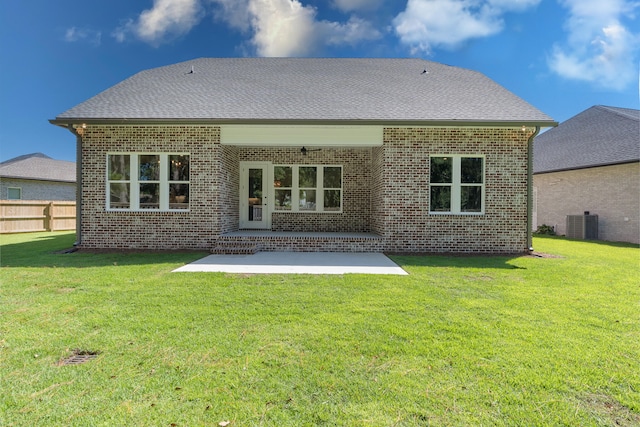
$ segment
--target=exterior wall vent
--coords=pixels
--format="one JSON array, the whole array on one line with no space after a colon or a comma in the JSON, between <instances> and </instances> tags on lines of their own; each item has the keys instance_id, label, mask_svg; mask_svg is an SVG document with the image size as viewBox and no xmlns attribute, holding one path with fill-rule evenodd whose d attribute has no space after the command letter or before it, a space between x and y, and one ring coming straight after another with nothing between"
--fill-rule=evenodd
<instances>
[{"instance_id":1,"label":"exterior wall vent","mask_svg":"<svg viewBox=\"0 0 640 427\"><path fill-rule=\"evenodd\" d=\"M590 215L588 211L583 215L568 215L566 218L566 237L575 239L592 240L598 240L598 215Z\"/></svg>"}]
</instances>

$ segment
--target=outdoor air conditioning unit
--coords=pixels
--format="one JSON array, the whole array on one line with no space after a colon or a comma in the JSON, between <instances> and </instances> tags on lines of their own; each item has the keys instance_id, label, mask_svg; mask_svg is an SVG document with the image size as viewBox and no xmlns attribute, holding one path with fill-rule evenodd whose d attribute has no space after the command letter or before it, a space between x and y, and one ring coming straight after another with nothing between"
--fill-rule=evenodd
<instances>
[{"instance_id":1,"label":"outdoor air conditioning unit","mask_svg":"<svg viewBox=\"0 0 640 427\"><path fill-rule=\"evenodd\" d=\"M575 239L598 240L598 215L590 215L589 212L585 212L584 215L568 215L566 218L566 237Z\"/></svg>"}]
</instances>

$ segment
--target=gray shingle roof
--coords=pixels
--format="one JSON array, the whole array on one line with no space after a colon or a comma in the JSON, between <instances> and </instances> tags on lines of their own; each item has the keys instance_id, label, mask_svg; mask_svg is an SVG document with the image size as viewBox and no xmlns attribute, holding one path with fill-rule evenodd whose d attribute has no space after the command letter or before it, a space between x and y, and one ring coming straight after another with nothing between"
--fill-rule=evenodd
<instances>
[{"instance_id":1,"label":"gray shingle roof","mask_svg":"<svg viewBox=\"0 0 640 427\"><path fill-rule=\"evenodd\" d=\"M551 118L480 73L469 70L418 59L326 58L203 58L143 71L131 77L61 114L52 122L56 124L85 121L116 120L202 120L241 123L245 122L348 121L401 122L450 121L534 123L555 124Z\"/></svg>"},{"instance_id":2,"label":"gray shingle roof","mask_svg":"<svg viewBox=\"0 0 640 427\"><path fill-rule=\"evenodd\" d=\"M561 123L558 127L549 130L536 137L534 141L534 173L539 173L592 167L640 161L640 110L602 106L594 106Z\"/></svg>"},{"instance_id":3,"label":"gray shingle roof","mask_svg":"<svg viewBox=\"0 0 640 427\"><path fill-rule=\"evenodd\" d=\"M67 161L55 160L41 153L34 153L17 157L0 163L0 177L5 178L11 178L48 181L68 182L72 183L76 181L76 163Z\"/></svg>"}]
</instances>

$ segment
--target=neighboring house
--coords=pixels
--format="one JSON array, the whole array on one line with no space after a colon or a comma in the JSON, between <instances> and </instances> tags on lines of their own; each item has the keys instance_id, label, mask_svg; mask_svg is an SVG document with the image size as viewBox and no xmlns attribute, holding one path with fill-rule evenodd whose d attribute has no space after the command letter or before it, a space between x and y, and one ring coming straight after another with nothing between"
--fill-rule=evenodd
<instances>
[{"instance_id":1,"label":"neighboring house","mask_svg":"<svg viewBox=\"0 0 640 427\"><path fill-rule=\"evenodd\" d=\"M243 58L211 59L204 58L143 71L59 115L50 123L70 129L77 137L82 173L80 247L153 249L212 248L227 242L254 245L263 250L522 253L530 248L528 218L528 179L531 142L540 127L556 126L557 122L478 72L417 59Z\"/></svg>"},{"instance_id":2,"label":"neighboring house","mask_svg":"<svg viewBox=\"0 0 640 427\"><path fill-rule=\"evenodd\" d=\"M76 200L76 166L75 162L56 160L41 153L35 153L17 157L0 163L0 200L44 200L67 201Z\"/></svg>"},{"instance_id":3,"label":"neighboring house","mask_svg":"<svg viewBox=\"0 0 640 427\"><path fill-rule=\"evenodd\" d=\"M640 110L602 106L593 106L546 132L536 137L534 147L534 184L537 195L537 224L553 226L557 234L566 235L566 216L571 215L582 215L587 212L592 215L598 215L598 238L602 240L640 243Z\"/></svg>"}]
</instances>

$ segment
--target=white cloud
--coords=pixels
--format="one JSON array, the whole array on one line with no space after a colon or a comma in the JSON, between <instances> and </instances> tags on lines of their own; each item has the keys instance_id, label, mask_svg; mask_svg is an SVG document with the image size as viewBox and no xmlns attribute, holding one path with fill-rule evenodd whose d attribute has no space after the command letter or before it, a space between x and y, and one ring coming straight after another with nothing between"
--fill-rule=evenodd
<instances>
[{"instance_id":1,"label":"white cloud","mask_svg":"<svg viewBox=\"0 0 640 427\"><path fill-rule=\"evenodd\" d=\"M315 40L314 34L315 16L315 10L310 7L304 7L299 1L279 0L253 0L249 2L248 9L254 34L252 42L257 47L257 53L261 56L301 56L309 53L314 46Z\"/></svg>"},{"instance_id":2,"label":"white cloud","mask_svg":"<svg viewBox=\"0 0 640 427\"><path fill-rule=\"evenodd\" d=\"M251 42L259 56L279 57L300 56L312 55L324 46L341 45L353 45L362 41L380 39L381 35L369 22L352 16L346 23L322 20L316 20L317 10L310 6L304 6L299 0L212 0L222 7L217 16L229 25L242 31L252 33Z\"/></svg>"},{"instance_id":3,"label":"white cloud","mask_svg":"<svg viewBox=\"0 0 640 427\"><path fill-rule=\"evenodd\" d=\"M112 35L120 42L124 41L129 33L133 33L138 38L153 45L158 45L168 40L187 33L199 22L202 16L202 9L200 4L200 0L154 0L153 7L142 12L136 20L129 20L123 25L115 30Z\"/></svg>"},{"instance_id":4,"label":"white cloud","mask_svg":"<svg viewBox=\"0 0 640 427\"><path fill-rule=\"evenodd\" d=\"M231 27L241 30L243 32L249 32L251 28L251 18L248 10L249 0L207 0L213 4L219 6L220 10L214 10L214 16L219 20L224 22Z\"/></svg>"},{"instance_id":5,"label":"white cloud","mask_svg":"<svg viewBox=\"0 0 640 427\"><path fill-rule=\"evenodd\" d=\"M408 0L405 10L396 16L393 21L394 28L402 43L409 46L415 51L429 52L435 47L453 49L471 39L490 36L499 32L503 29L502 15L508 11L520 12L537 5L541 0Z\"/></svg>"},{"instance_id":6,"label":"white cloud","mask_svg":"<svg viewBox=\"0 0 640 427\"><path fill-rule=\"evenodd\" d=\"M316 36L321 40L325 40L328 45L342 45L347 44L352 46L362 41L369 40L375 40L381 37L380 32L374 28L370 22L360 18L352 16L347 23L343 24L335 22L323 21L317 23L317 27Z\"/></svg>"},{"instance_id":7,"label":"white cloud","mask_svg":"<svg viewBox=\"0 0 640 427\"><path fill-rule=\"evenodd\" d=\"M381 37L380 32L374 28L370 22L353 16L346 22L316 20L317 11L313 6L304 6L300 0L154 0L153 8L144 11L135 19L129 19L110 34L119 42L123 42L132 35L155 46L187 33L199 22L206 13L211 13L218 20L250 36L250 43L259 56L307 56L326 46L341 45L354 45L362 41L373 40ZM371 5L379 4L381 0L337 0L345 7L367 7Z\"/></svg>"},{"instance_id":8,"label":"white cloud","mask_svg":"<svg viewBox=\"0 0 640 427\"><path fill-rule=\"evenodd\" d=\"M99 46L101 43L102 32L83 28L79 28L74 26L75 27L68 28L65 32L64 40L68 42L87 42L95 46Z\"/></svg>"},{"instance_id":9,"label":"white cloud","mask_svg":"<svg viewBox=\"0 0 640 427\"><path fill-rule=\"evenodd\" d=\"M556 43L549 61L549 66L554 72L566 78L588 82L604 88L622 90L637 78L637 66L640 49L640 32L632 33L622 22L625 17L634 20L634 9L640 7L640 3L621 0L563 0L562 4L569 9L569 18L565 25L568 35L567 42L562 46Z\"/></svg>"},{"instance_id":10,"label":"white cloud","mask_svg":"<svg viewBox=\"0 0 640 427\"><path fill-rule=\"evenodd\" d=\"M133 20L127 20L124 24L112 31L111 36L115 38L117 42L122 43L126 40L127 36L133 29L135 24Z\"/></svg>"}]
</instances>

